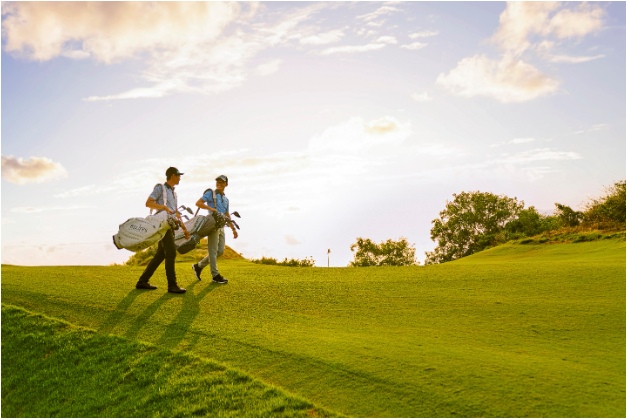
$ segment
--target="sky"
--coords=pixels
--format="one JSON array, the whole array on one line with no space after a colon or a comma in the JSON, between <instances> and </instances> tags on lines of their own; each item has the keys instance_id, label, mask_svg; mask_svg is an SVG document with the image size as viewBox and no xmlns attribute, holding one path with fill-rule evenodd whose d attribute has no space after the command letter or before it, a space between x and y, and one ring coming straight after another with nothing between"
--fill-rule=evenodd
<instances>
[{"instance_id":1,"label":"sky","mask_svg":"<svg viewBox=\"0 0 628 420\"><path fill-rule=\"evenodd\" d=\"M240 212L240 237L234 240L227 229L226 244L247 258L313 258L318 266L346 267L352 259L351 246L359 236L377 242L404 237L414 246L420 263L435 246L430 237L432 222L456 192L481 191L513 197L550 214L556 202L579 209L588 198L602 195L604 187L626 178L626 2L390 2L172 2L2 2L1 110L2 198L2 263L20 265L106 265L125 262L133 253L115 248L111 238L126 219L149 215L145 203L155 184L165 182L165 170L173 165L185 174L176 189L180 204L192 207L219 174L228 175L231 210Z\"/></svg>"}]
</instances>

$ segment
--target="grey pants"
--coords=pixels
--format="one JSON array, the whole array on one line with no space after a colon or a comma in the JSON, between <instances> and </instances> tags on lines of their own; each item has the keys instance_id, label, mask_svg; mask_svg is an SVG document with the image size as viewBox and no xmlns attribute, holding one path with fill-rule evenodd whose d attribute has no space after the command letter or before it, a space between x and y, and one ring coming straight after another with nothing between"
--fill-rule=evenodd
<instances>
[{"instance_id":1,"label":"grey pants","mask_svg":"<svg viewBox=\"0 0 628 420\"><path fill-rule=\"evenodd\" d=\"M219 273L217 267L217 258L224 254L225 245L225 241L224 228L220 228L208 236L208 255L204 258L198 263L198 267L202 269L209 265L211 270L212 277L216 277Z\"/></svg>"}]
</instances>

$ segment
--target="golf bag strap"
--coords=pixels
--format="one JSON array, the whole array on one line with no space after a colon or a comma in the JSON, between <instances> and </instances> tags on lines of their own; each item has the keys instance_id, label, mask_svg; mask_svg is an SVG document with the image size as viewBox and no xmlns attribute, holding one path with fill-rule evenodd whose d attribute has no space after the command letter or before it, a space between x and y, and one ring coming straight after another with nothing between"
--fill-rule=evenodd
<instances>
[{"instance_id":1,"label":"golf bag strap","mask_svg":"<svg viewBox=\"0 0 628 420\"><path fill-rule=\"evenodd\" d=\"M217 199L215 191L216 190L208 189L203 193L205 193L210 190L212 190L213 199L216 211L217 209ZM196 212L194 216L196 216L198 213L200 209L200 207L198 207Z\"/></svg>"},{"instance_id":2,"label":"golf bag strap","mask_svg":"<svg viewBox=\"0 0 628 420\"><path fill-rule=\"evenodd\" d=\"M161 184L162 188L162 197L164 205L167 206L167 195L166 188L164 184ZM154 209L151 209L149 214L152 214L153 210ZM156 186L159 185L158 183ZM176 194L175 197L176 199Z\"/></svg>"},{"instance_id":3,"label":"golf bag strap","mask_svg":"<svg viewBox=\"0 0 628 420\"><path fill-rule=\"evenodd\" d=\"M214 203L215 205L216 212L218 211L217 198L215 190L212 190Z\"/></svg>"}]
</instances>

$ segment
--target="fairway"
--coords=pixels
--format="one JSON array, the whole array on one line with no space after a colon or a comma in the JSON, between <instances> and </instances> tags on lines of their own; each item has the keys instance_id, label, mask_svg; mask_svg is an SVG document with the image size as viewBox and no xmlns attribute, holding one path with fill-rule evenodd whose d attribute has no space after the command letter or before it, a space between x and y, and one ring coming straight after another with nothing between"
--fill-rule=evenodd
<instances>
[{"instance_id":1,"label":"fairway","mask_svg":"<svg viewBox=\"0 0 628 420\"><path fill-rule=\"evenodd\" d=\"M160 288L152 292L133 289L143 267L28 267L2 266L2 303L21 307L97 331L153 344L164 350L180 350L236 368L268 384L275 385L328 411L356 417L626 417L625 377L625 241L614 240L558 245L503 245L451 263L425 267L322 268L294 268L258 265L242 260L223 261L221 271L230 281L226 286L195 280L189 262L176 265L180 285L189 291L181 296L167 294L164 269L159 269L151 282Z\"/></svg>"}]
</instances>

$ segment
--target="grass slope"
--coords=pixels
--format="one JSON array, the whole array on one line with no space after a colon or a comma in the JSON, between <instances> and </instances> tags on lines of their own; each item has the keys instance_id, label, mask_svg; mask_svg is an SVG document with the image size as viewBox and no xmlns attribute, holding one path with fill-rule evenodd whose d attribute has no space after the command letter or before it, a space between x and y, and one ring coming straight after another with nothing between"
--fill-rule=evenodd
<instances>
[{"instance_id":1,"label":"grass slope","mask_svg":"<svg viewBox=\"0 0 628 420\"><path fill-rule=\"evenodd\" d=\"M13 306L2 305L2 417L255 417L318 417L331 415L307 402L260 382L241 372L189 354L158 349L154 346L127 340L116 336L104 335L54 319L30 313Z\"/></svg>"},{"instance_id":2,"label":"grass slope","mask_svg":"<svg viewBox=\"0 0 628 420\"><path fill-rule=\"evenodd\" d=\"M197 263L207 255L207 238L202 238L201 240L194 249L185 254L176 253L176 263L189 262ZM146 249L135 253L125 262L125 265L132 266L146 266L156 253L158 247L158 243ZM219 261L227 259L244 259L243 257L227 245L225 245L224 254L218 258Z\"/></svg>"},{"instance_id":3,"label":"grass slope","mask_svg":"<svg viewBox=\"0 0 628 420\"><path fill-rule=\"evenodd\" d=\"M504 245L452 263L426 267L296 268L257 265L240 260L222 261L220 270L231 282L221 286L194 279L189 263L176 266L180 283L189 290L184 296L167 295L164 269L158 270L152 282L161 288L155 291L139 291L132 289L143 268L139 267L2 267L2 302L18 305L106 333L154 343L163 348L183 350L231 365L327 408L354 417L625 417L625 240L609 240L561 245Z\"/></svg>"}]
</instances>

